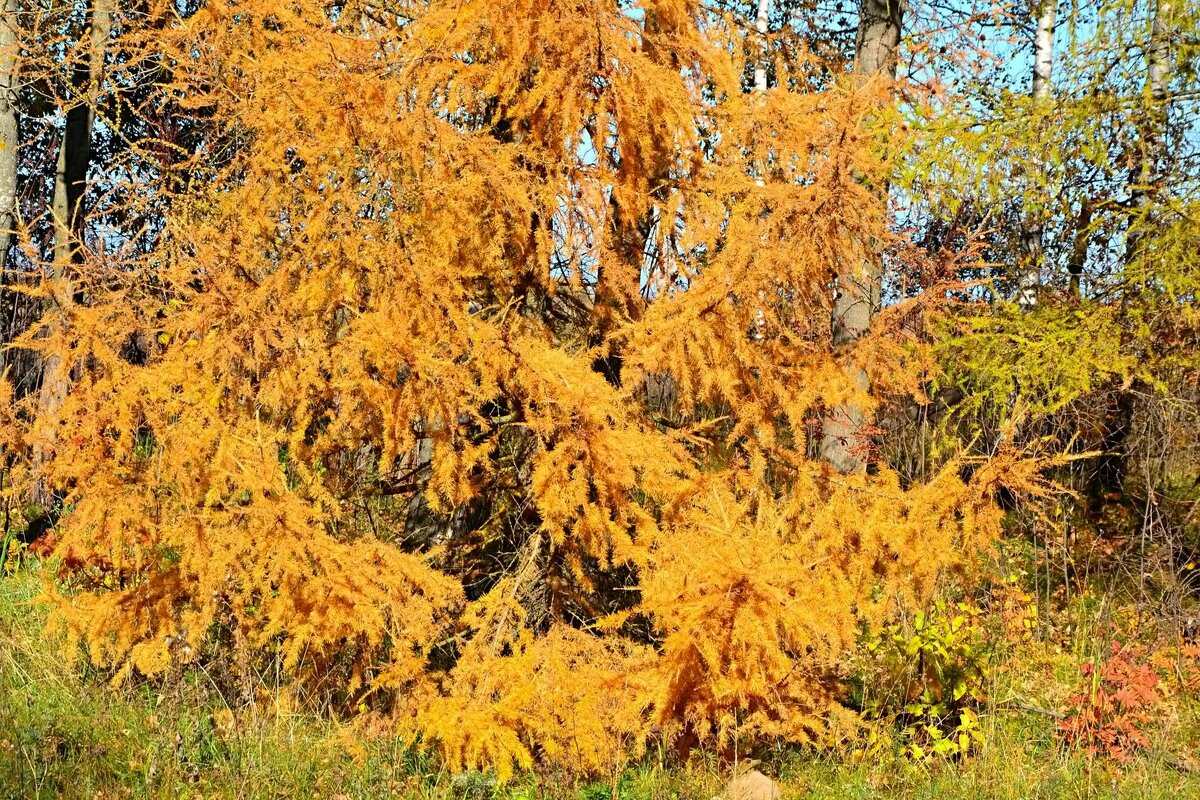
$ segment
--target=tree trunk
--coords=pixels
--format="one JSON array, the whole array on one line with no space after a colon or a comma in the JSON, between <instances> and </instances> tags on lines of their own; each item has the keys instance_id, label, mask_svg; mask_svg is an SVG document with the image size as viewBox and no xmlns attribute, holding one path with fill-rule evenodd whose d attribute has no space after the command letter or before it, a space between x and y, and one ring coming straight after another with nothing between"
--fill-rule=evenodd
<instances>
[{"instance_id":1,"label":"tree trunk","mask_svg":"<svg viewBox=\"0 0 1200 800\"><path fill-rule=\"evenodd\" d=\"M1170 49L1172 4L1170 0L1157 0L1147 50L1147 73L1145 89L1150 104L1141 124L1142 139L1137 160L1130 172L1130 204L1134 213L1127 236L1125 256L1127 292L1136 295L1145 283L1146 232L1152 227L1153 207L1163 183L1164 165L1167 159L1166 134L1168 87L1170 76ZM1101 504L1109 498L1123 494L1129 460L1128 441L1137 410L1133 388L1143 388L1136 380L1133 387L1117 389L1106 419L1101 444L1102 454L1088 492L1093 504Z\"/></svg>"},{"instance_id":2,"label":"tree trunk","mask_svg":"<svg viewBox=\"0 0 1200 800\"><path fill-rule=\"evenodd\" d=\"M82 203L92 158L91 141L94 124L94 107L102 79L107 42L111 31L114 8L113 0L93 0L90 20L88 57L75 65L72 79L74 95L73 104L67 113L57 161L52 206L54 241L51 265L51 273L56 285L54 305L61 309L76 301L72 287L73 267L82 257L85 210ZM57 413L66 397L70 376L70 366L63 364L59 355L50 355L43 361L39 403L39 418L50 422ZM49 456L49 445L43 443L34 452L34 470L37 475L32 490L32 501L47 506L52 500L51 491L40 473ZM53 306L46 313L55 313Z\"/></svg>"},{"instance_id":3,"label":"tree trunk","mask_svg":"<svg viewBox=\"0 0 1200 800\"><path fill-rule=\"evenodd\" d=\"M1036 9L1036 24L1032 97L1039 99L1049 96L1054 54L1054 41L1057 7L1057 0L1042 0L1040 7Z\"/></svg>"},{"instance_id":4,"label":"tree trunk","mask_svg":"<svg viewBox=\"0 0 1200 800\"><path fill-rule=\"evenodd\" d=\"M1139 155L1131 172L1130 203L1134 213L1126 243L1125 263L1127 268L1133 265L1141 252L1148 223L1149 209L1160 187L1161 179L1161 168L1166 156L1165 130L1166 126L1168 84L1170 76L1170 19L1172 12L1172 0L1159 0L1156 4L1147 51L1147 76L1145 90L1151 104L1142 122L1142 140Z\"/></svg>"},{"instance_id":5,"label":"tree trunk","mask_svg":"<svg viewBox=\"0 0 1200 800\"><path fill-rule=\"evenodd\" d=\"M7 256L12 232L16 219L16 200L19 135L16 96L18 84L16 17L19 8L17 0L6 0L4 8L4 18L0 28L0 274L7 266Z\"/></svg>"},{"instance_id":6,"label":"tree trunk","mask_svg":"<svg viewBox=\"0 0 1200 800\"><path fill-rule=\"evenodd\" d=\"M767 69L769 56L767 37L769 21L770 0L758 0L755 28L758 35L758 57L756 61L754 89L756 93L764 93L767 89L768 73Z\"/></svg>"},{"instance_id":7,"label":"tree trunk","mask_svg":"<svg viewBox=\"0 0 1200 800\"><path fill-rule=\"evenodd\" d=\"M904 10L904 0L862 0L862 4L856 49L855 75L863 83L882 75L894 80L897 68L896 53L901 35ZM881 303L883 265L881 254L874 254L859 270L838 275L832 317L832 340L835 348L851 344L866 332ZM867 458L864 446L857 441L859 431L868 423L864 410L852 404L845 404L829 410L822 421L821 457L836 470L842 473L860 472L866 469ZM864 391L870 387L864 370L854 369L851 377ZM879 203L887 203L888 185L883 185L878 192Z\"/></svg>"},{"instance_id":8,"label":"tree trunk","mask_svg":"<svg viewBox=\"0 0 1200 800\"><path fill-rule=\"evenodd\" d=\"M1068 263L1069 289L1071 297L1078 301L1081 297L1081 279L1088 253L1093 212L1093 201L1086 197L1081 202L1080 210L1075 220L1073 244Z\"/></svg>"},{"instance_id":9,"label":"tree trunk","mask_svg":"<svg viewBox=\"0 0 1200 800\"><path fill-rule=\"evenodd\" d=\"M1050 95L1050 84L1054 54L1054 37L1057 7L1057 0L1040 0L1040 4L1035 8L1036 28L1034 43L1034 60L1031 92L1035 107L1040 107ZM1038 207L1026 225L1022 237L1022 262L1018 277L1017 303L1022 307L1028 309L1036 305L1038 291L1041 285L1044 250L1044 225L1045 209Z\"/></svg>"},{"instance_id":10,"label":"tree trunk","mask_svg":"<svg viewBox=\"0 0 1200 800\"><path fill-rule=\"evenodd\" d=\"M862 4L856 46L855 74L866 80L882 73L894 79L897 71L896 54L901 35L905 2L901 0L862 0Z\"/></svg>"},{"instance_id":11,"label":"tree trunk","mask_svg":"<svg viewBox=\"0 0 1200 800\"><path fill-rule=\"evenodd\" d=\"M77 259L76 245L82 245L84 215L82 200L86 187L87 173L91 163L91 138L94 125L94 102L102 77L107 41L111 30L113 10L112 0L93 0L89 31L90 45L87 60L76 64L73 77L74 103L67 114L57 162L52 209L55 232L53 263L56 277L62 277L69 272L69 265Z\"/></svg>"}]
</instances>

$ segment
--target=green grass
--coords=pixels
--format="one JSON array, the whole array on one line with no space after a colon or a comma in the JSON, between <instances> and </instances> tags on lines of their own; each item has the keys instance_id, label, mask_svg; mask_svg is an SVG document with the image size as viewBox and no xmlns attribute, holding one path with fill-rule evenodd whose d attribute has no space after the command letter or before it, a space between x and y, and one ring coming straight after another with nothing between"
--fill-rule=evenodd
<instances>
[{"instance_id":1,"label":"green grass","mask_svg":"<svg viewBox=\"0 0 1200 800\"><path fill-rule=\"evenodd\" d=\"M159 687L112 688L62 655L60 646L43 635L43 613L33 602L39 581L35 567L0 579L0 798L431 798L559 798L645 800L706 800L718 794L729 769L701 753L686 764L662 764L655 757L625 772L615 783L582 783L551 774L528 775L501 789L485 774L452 775L399 740L384 736L358 741L340 724L303 713L251 711L234 715L203 671L189 673ZM1121 773L1063 748L1054 733L1054 718L1024 711L993 710L982 717L988 743L979 754L960 763L925 767L912 765L899 756L885 755L855 766L837 758L784 750L763 754L763 770L782 779L786 797L850 799L882 798L941 799L1115 798L1178 800L1200 797L1200 775L1184 767L1197 761L1200 721L1195 702L1174 702L1156 727L1153 748Z\"/></svg>"}]
</instances>

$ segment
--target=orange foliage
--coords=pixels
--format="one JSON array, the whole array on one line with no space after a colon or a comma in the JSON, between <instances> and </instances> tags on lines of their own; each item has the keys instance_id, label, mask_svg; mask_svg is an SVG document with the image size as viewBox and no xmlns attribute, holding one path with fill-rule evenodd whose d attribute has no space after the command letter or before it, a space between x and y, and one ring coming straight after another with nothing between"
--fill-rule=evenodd
<instances>
[{"instance_id":1,"label":"orange foliage","mask_svg":"<svg viewBox=\"0 0 1200 800\"><path fill-rule=\"evenodd\" d=\"M1110 654L1097 663L1083 663L1080 668L1083 686L1069 698L1070 712L1058 725L1059 732L1069 744L1082 746L1090 756L1105 755L1121 765L1129 762L1136 750L1145 748L1149 741L1143 730L1150 720L1149 712L1158 699L1159 676L1145 660L1145 649L1113 642Z\"/></svg>"},{"instance_id":2,"label":"orange foliage","mask_svg":"<svg viewBox=\"0 0 1200 800\"><path fill-rule=\"evenodd\" d=\"M88 298L21 342L79 366L70 392L50 419L34 417L22 435L54 447L45 480L65 496L58 551L72 559L71 580L55 592L59 619L99 664L153 674L196 652L220 622L303 678L336 663L352 665L350 683L391 697L399 722L438 742L454 765L526 766L539 756L592 772L639 749L652 732L810 740L837 706L839 681L860 628L927 594L938 575L999 533L994 488L1037 474L1009 454L963 478L954 463L929 483L904 487L895 473L838 475L808 456L806 420L836 404L878 405L845 367L859 364L895 390L917 391L932 361L886 317L856 346L835 350L830 342L831 281L892 242L875 188L885 177L885 87L835 83L821 92L785 78L803 65L778 63L779 86L759 95L742 90L743 30L694 0L643 0L636 13L617 1L493 0L329 6L309 0L211 0L193 15L152 30L126 24L123 47L173 65L160 93L207 125L203 150L181 165L162 237L148 257L94 256L77 268ZM418 493L437 529L409 530L395 504ZM126 357L130 340L146 343L144 360Z\"/></svg>"}]
</instances>

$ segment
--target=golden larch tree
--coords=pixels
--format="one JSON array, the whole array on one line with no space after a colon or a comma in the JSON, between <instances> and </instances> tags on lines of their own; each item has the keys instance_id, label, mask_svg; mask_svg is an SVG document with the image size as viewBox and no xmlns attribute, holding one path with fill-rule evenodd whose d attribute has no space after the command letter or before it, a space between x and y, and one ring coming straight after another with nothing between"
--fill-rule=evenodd
<instances>
[{"instance_id":1,"label":"golden larch tree","mask_svg":"<svg viewBox=\"0 0 1200 800\"><path fill-rule=\"evenodd\" d=\"M968 482L955 462L926 484L905 485L888 469L840 474L814 456L823 409L854 407L870 414L882 399L917 394L934 367L924 344L901 324L908 314L937 312L935 293L887 310L851 344L834 349L829 332L835 277L857 274L895 244L881 194L897 139L885 77L839 79L811 89L814 55L772 56L773 86L747 86L745 60L766 52L739 22L695 0L475 0L326 4L300 0L212 0L184 19L157 7L144 16L170 23L141 26L118 10L112 49L158 65L160 100L190 111L204 128L201 149L160 182L170 195L162 234L147 255L85 254L72 269L87 302L56 308L19 343L77 368L69 392L41 414L29 399L8 433L9 447L45 452L40 479L61 497L57 618L99 665L151 675L196 658L214 642L275 657L297 682L329 675L439 746L453 766L493 764L503 775L540 757L595 771L639 749L650 735L810 741L837 711L847 658L860 632L911 600L998 531L997 485L1032 480L1031 468L1006 456L977 466Z\"/></svg>"}]
</instances>

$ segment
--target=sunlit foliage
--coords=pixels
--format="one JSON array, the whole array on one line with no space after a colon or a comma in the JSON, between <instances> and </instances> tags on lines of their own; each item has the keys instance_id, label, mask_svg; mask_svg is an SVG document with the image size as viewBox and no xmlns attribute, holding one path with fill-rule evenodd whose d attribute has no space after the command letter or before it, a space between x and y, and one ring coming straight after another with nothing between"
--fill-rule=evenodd
<instances>
[{"instance_id":1,"label":"sunlit foliage","mask_svg":"<svg viewBox=\"0 0 1200 800\"><path fill-rule=\"evenodd\" d=\"M171 193L162 233L147 254L89 252L71 272L37 290L61 299L18 343L71 365L71 391L48 413L28 397L8 446L51 453L39 469L63 502L56 553L64 567L56 618L96 663L122 674L162 674L216 642L276 659L296 683L327 681L439 745L452 767L493 765L503 777L539 758L595 772L659 739L813 741L837 709L849 654L862 630L928 595L937 579L999 533L998 488L1038 487L1038 463L1007 449L968 465L953 456L925 482L906 482L886 466L840 475L810 455L821 410L921 393L937 367L911 319L936 312L938 292L892 307L861 341L835 349L829 337L832 281L886 252L921 258L887 227L885 185L900 134L884 81L831 80L819 91L783 77L812 69L815 54L776 60L772 89L748 92L744 27L692 0L601 1L521 0L377 4L213 0L183 19L167 9L123 17L113 48L159 64L158 101L191 111L204 127L197 154L165 168L158 190ZM861 367L872 377L872 391L850 376Z\"/></svg>"}]
</instances>

